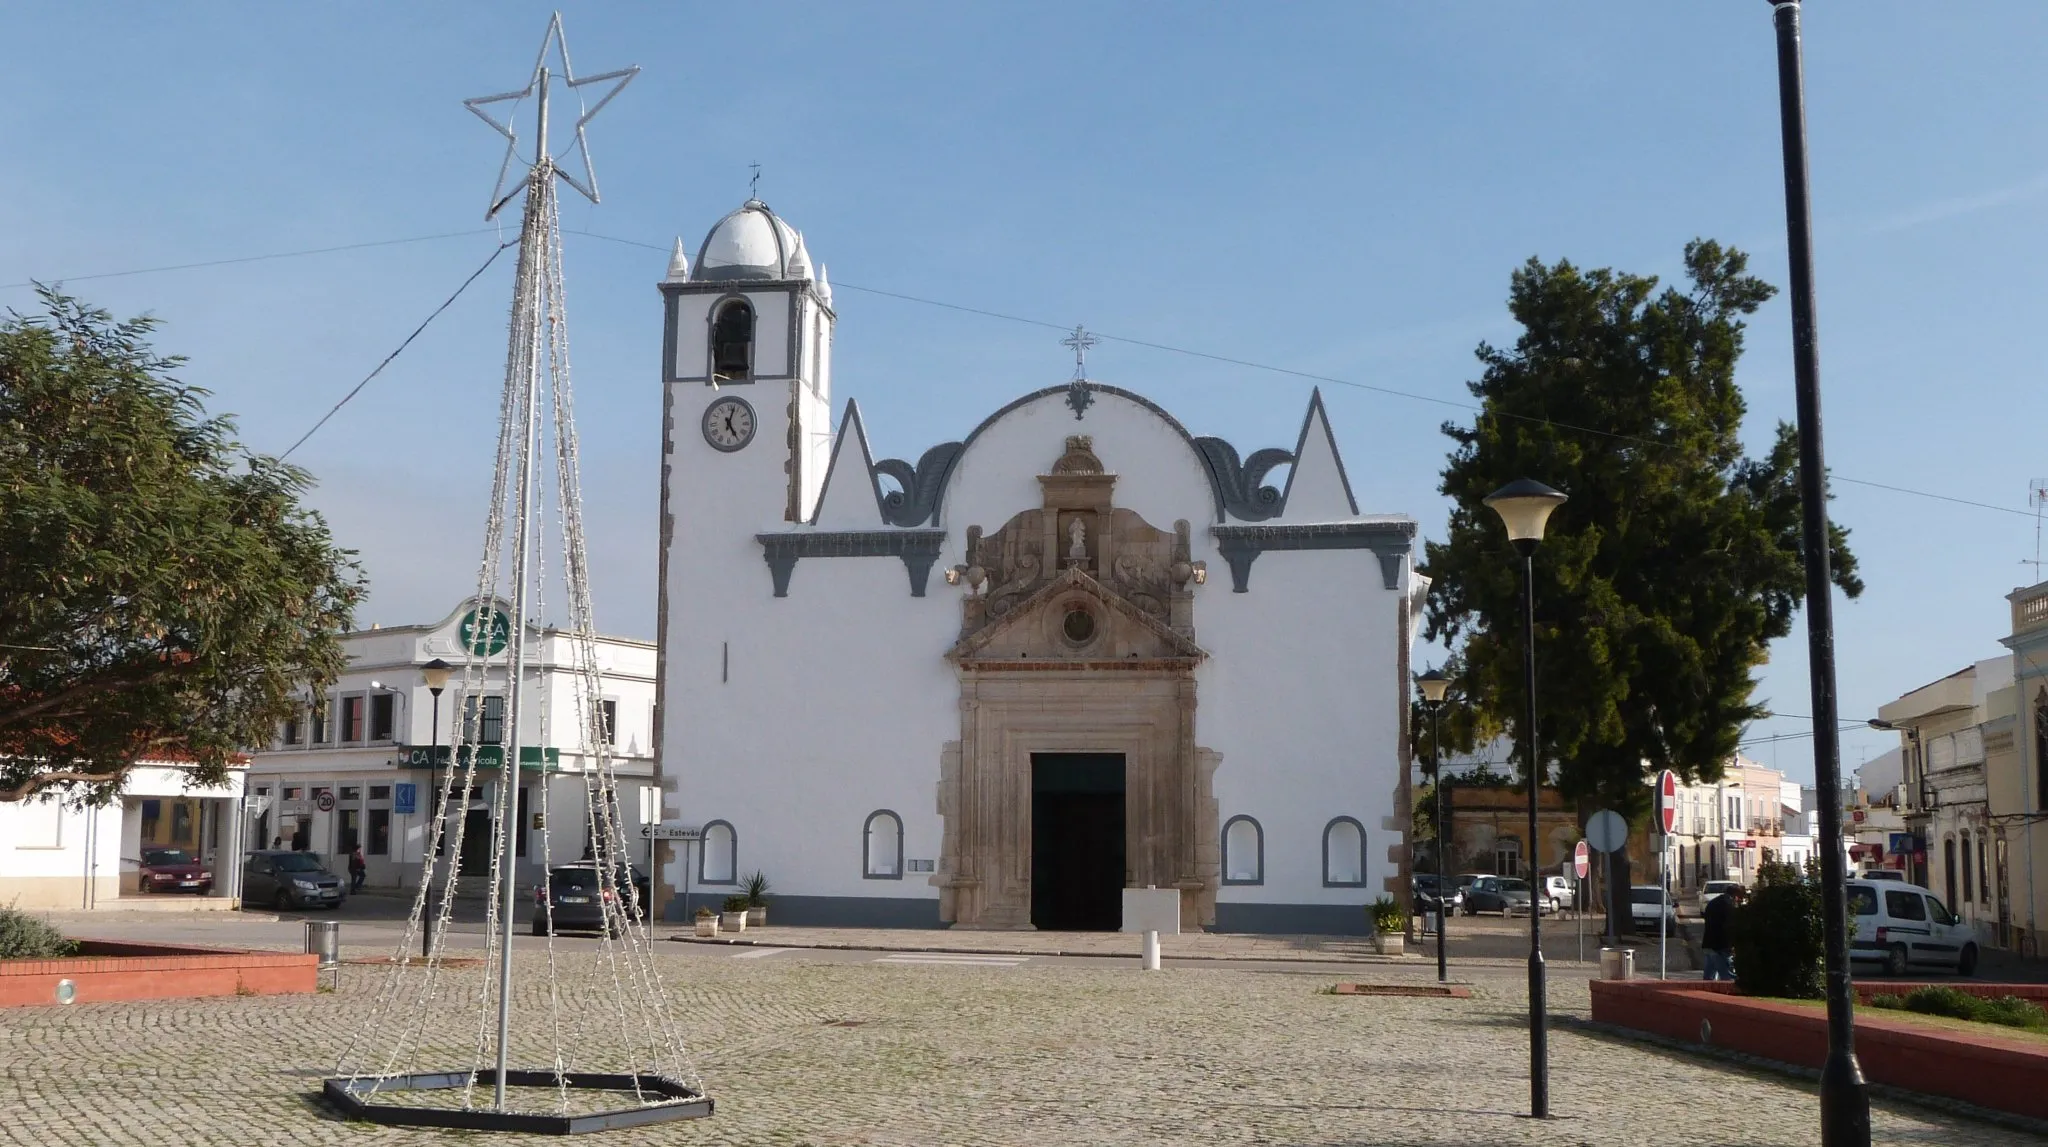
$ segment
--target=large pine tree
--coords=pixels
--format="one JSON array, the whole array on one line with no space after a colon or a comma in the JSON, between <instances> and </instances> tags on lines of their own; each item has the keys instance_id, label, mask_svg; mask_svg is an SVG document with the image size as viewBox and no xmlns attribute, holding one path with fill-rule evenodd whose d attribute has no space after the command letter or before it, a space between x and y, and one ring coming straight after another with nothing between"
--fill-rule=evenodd
<instances>
[{"instance_id":1,"label":"large pine tree","mask_svg":"<svg viewBox=\"0 0 2048 1147\"><path fill-rule=\"evenodd\" d=\"M1442 428L1455 442L1439 488L1455 502L1446 541L1427 545L1428 636L1457 644L1460 694L1518 737L1524 695L1519 561L1483 497L1515 478L1532 477L1568 493L1535 560L1540 755L1554 783L1585 812L1610 806L1640 824L1653 771L1669 767L1688 780L1716 780L1746 725L1763 714L1753 690L1770 641L1787 634L1803 593L1795 431L1783 422L1768 453L1746 458L1739 436L1745 405L1734 378L1746 317L1772 296L1774 288L1749 274L1744 253L1699 240L1684 251L1690 289L1660 288L1656 278L1531 260L1512 276L1509 307L1524 330L1512 348L1478 347L1484 375L1469 387L1483 405L1474 425ZM1835 583L1852 598L1862 590L1843 530L1830 537Z\"/></svg>"}]
</instances>

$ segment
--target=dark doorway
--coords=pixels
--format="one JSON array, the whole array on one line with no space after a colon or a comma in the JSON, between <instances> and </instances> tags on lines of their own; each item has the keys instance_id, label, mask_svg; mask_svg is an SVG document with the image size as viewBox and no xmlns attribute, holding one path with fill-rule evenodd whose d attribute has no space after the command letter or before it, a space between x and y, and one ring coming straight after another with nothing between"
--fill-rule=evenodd
<instances>
[{"instance_id":1,"label":"dark doorway","mask_svg":"<svg viewBox=\"0 0 2048 1147\"><path fill-rule=\"evenodd\" d=\"M1041 930L1117 930L1121 925L1121 893L1125 885L1125 762L1122 754L1033 754L1031 921Z\"/></svg>"}]
</instances>

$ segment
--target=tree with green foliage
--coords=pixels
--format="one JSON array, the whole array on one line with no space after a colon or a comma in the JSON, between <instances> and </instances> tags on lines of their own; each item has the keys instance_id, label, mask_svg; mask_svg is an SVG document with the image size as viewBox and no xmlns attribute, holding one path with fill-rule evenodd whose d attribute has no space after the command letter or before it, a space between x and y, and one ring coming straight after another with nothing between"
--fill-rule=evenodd
<instances>
[{"instance_id":1,"label":"tree with green foliage","mask_svg":"<svg viewBox=\"0 0 2048 1147\"><path fill-rule=\"evenodd\" d=\"M0 625L0 801L18 801L54 788L106 799L139 760L168 757L188 762L198 783L219 782L236 753L269 742L276 724L296 709L299 690L331 684L346 662L340 642L364 586L350 552L336 548L322 519L299 503L311 480L303 470L242 450L229 419L204 413L205 392L175 378L183 359L157 355L148 342L154 319L122 320L46 288L43 315L0 319Z\"/></svg>"},{"instance_id":2,"label":"tree with green foliage","mask_svg":"<svg viewBox=\"0 0 2048 1147\"><path fill-rule=\"evenodd\" d=\"M1767 862L1760 866L1754 885L1734 912L1732 936L1737 988L1745 995L1808 999L1818 999L1824 996L1824 919L1817 860L1808 864L1805 872L1787 863Z\"/></svg>"},{"instance_id":3,"label":"tree with green foliage","mask_svg":"<svg viewBox=\"0 0 2048 1147\"><path fill-rule=\"evenodd\" d=\"M1734 379L1747 316L1772 296L1773 288L1749 274L1744 253L1696 240L1684 249L1689 289L1662 288L1655 277L1531 260L1513 274L1508 307L1523 329L1512 349L1481 344L1482 377L1469 387L1482 404L1474 425L1442 427L1455 443L1439 487L1454 503L1446 539L1426 546L1427 636L1456 645L1459 691L1494 724L1514 731L1518 746L1524 702L1522 564L1483 497L1516 478L1531 477L1566 492L1535 560L1539 730L1545 775L1582 813L1609 806L1639 824L1649 803L1648 777L1667 767L1689 781L1716 780L1747 724L1765 713L1752 694L1771 641L1788 633L1803 592L1795 431L1783 422L1764 457L1746 458L1739 435L1746 405ZM1835 583L1852 598L1862 591L1844 531L1834 528L1830 540Z\"/></svg>"}]
</instances>

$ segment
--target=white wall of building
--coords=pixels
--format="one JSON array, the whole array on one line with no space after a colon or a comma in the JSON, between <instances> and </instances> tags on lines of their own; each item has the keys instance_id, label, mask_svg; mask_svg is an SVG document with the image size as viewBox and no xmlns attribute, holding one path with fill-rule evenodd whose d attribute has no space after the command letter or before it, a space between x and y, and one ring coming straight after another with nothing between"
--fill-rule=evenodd
<instances>
[{"instance_id":1,"label":"white wall of building","mask_svg":"<svg viewBox=\"0 0 2048 1147\"><path fill-rule=\"evenodd\" d=\"M129 874L130 895L140 852L140 825L135 810L140 799L196 798L204 805L203 823L195 826L195 841L179 844L214 866L216 895L228 894L228 876L221 864L233 855L232 830L244 778L241 769L231 769L226 783L215 786L191 786L188 770L172 765L145 764L129 772L120 795L103 807L85 807L63 792L21 802L0 803L0 905L40 909L89 909L114 907L123 895L123 873ZM206 830L216 814L223 819L219 846L215 845Z\"/></svg>"},{"instance_id":2,"label":"white wall of building","mask_svg":"<svg viewBox=\"0 0 2048 1147\"><path fill-rule=\"evenodd\" d=\"M776 598L758 534L810 529L782 522L782 424L768 416L751 446L731 454L710 448L698 429L705 406L739 392L767 417L760 388L673 384L669 494L675 541L669 555L665 753L666 817L689 825L728 822L737 834L737 875L761 868L783 896L937 901L938 889L916 871L889 882L862 878L862 827L870 813L887 808L902 817L906 859L935 859L943 830L935 799L942 746L960 738L959 677L943 655L960 636L962 586L947 586L941 572L960 561L969 525L993 534L1016 514L1044 504L1038 479L1061 454L1067 434L1087 434L1105 469L1118 474L1113 501L1165 531L1181 518L1192 522L1192 559L1208 564L1209 580L1195 591L1194 637L1210 657L1197 672L1196 744L1223 754L1215 780L1220 825L1239 813L1256 816L1266 834L1266 882L1221 889L1219 905L1361 905L1383 893L1407 819L1394 808L1404 684L1396 679L1403 587L1386 589L1379 559L1369 550L1266 552L1254 562L1248 594L1237 594L1213 540L1214 496L1204 467L1183 433L1147 406L1102 389L1079 421L1057 393L1040 396L982 427L954 468L940 511L945 538L924 597L911 596L904 563L896 557L798 559L785 598ZM1338 815L1357 820L1366 833L1367 874L1363 887L1324 887L1323 829ZM661 881L673 889L684 885L683 849L673 849ZM869 522L834 520L838 529L884 528L878 510ZM693 848L687 880L698 891L701 859ZM843 460L840 481L866 478Z\"/></svg>"}]
</instances>

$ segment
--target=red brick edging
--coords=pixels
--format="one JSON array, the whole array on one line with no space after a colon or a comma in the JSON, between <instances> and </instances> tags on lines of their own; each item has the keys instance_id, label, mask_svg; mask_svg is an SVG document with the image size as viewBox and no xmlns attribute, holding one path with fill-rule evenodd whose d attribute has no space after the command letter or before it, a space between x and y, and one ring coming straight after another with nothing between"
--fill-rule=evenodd
<instances>
[{"instance_id":1,"label":"red brick edging","mask_svg":"<svg viewBox=\"0 0 2048 1147\"><path fill-rule=\"evenodd\" d=\"M2048 1076L2048 1044L1946 1030L1859 1010L1856 1019L1856 1052L1867 1080L1908 1091L1954 1099L1996 1110L2048 1121L2048 1090L2040 1085ZM1816 1070L1823 1065L1827 1052L1826 1018L1823 1009L1740 997L1731 984L1694 981L1597 981L1591 981L1593 1021L1650 1033L1681 1043L1720 1048ZM2036 985L1971 984L1951 985L1981 996L2048 997L2048 990ZM1856 984L1860 996L1907 993L1923 984Z\"/></svg>"},{"instance_id":2,"label":"red brick edging","mask_svg":"<svg viewBox=\"0 0 2048 1147\"><path fill-rule=\"evenodd\" d=\"M317 955L251 951L193 946L82 940L80 955L64 959L0 961L0 1007L58 1005L60 986L69 980L74 1003L147 1000L252 994L311 993L317 989Z\"/></svg>"}]
</instances>

